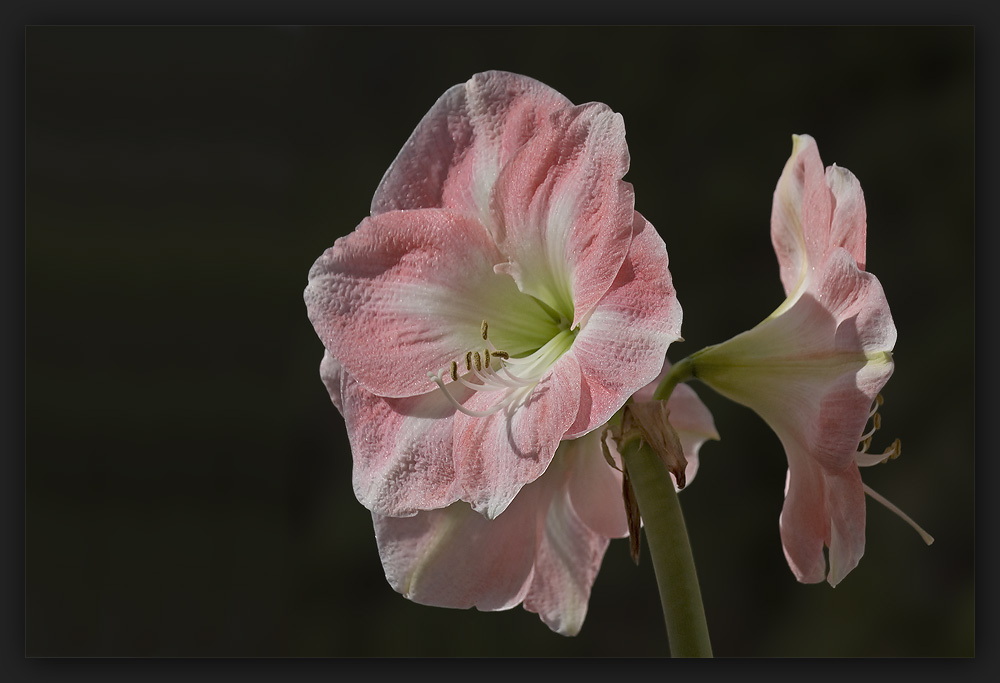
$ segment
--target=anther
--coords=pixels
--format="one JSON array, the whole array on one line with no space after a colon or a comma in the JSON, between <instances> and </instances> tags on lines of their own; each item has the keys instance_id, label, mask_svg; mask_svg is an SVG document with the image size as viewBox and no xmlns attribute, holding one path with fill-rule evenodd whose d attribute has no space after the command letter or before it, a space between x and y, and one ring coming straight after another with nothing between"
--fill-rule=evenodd
<instances>
[{"instance_id":1,"label":"anther","mask_svg":"<svg viewBox=\"0 0 1000 683\"><path fill-rule=\"evenodd\" d=\"M495 357L498 357L504 360L509 360L510 357L508 353L504 351L493 351L491 355Z\"/></svg>"},{"instance_id":2,"label":"anther","mask_svg":"<svg viewBox=\"0 0 1000 683\"><path fill-rule=\"evenodd\" d=\"M897 458L901 455L901 440L898 438L881 454L886 457L881 462L882 464L886 463L890 460L893 460Z\"/></svg>"},{"instance_id":3,"label":"anther","mask_svg":"<svg viewBox=\"0 0 1000 683\"><path fill-rule=\"evenodd\" d=\"M488 332L488 325L486 320L483 320L481 327L481 334L483 340L487 340Z\"/></svg>"},{"instance_id":4,"label":"anther","mask_svg":"<svg viewBox=\"0 0 1000 683\"><path fill-rule=\"evenodd\" d=\"M451 376L454 382L458 380L458 369L457 362L453 361L451 363Z\"/></svg>"},{"instance_id":5,"label":"anther","mask_svg":"<svg viewBox=\"0 0 1000 683\"><path fill-rule=\"evenodd\" d=\"M474 364L477 371L480 371L482 368L482 363L480 354L477 350L473 355Z\"/></svg>"},{"instance_id":6,"label":"anther","mask_svg":"<svg viewBox=\"0 0 1000 683\"><path fill-rule=\"evenodd\" d=\"M884 401L883 395L882 397L881 393L877 394L875 400L878 406L879 406L883 405Z\"/></svg>"},{"instance_id":7,"label":"anther","mask_svg":"<svg viewBox=\"0 0 1000 683\"><path fill-rule=\"evenodd\" d=\"M471 371L472 365L472 352L470 351L465 354L465 363L467 371Z\"/></svg>"},{"instance_id":8,"label":"anther","mask_svg":"<svg viewBox=\"0 0 1000 683\"><path fill-rule=\"evenodd\" d=\"M488 349L484 349L484 364L486 369L490 369L491 359L491 355Z\"/></svg>"},{"instance_id":9,"label":"anther","mask_svg":"<svg viewBox=\"0 0 1000 683\"><path fill-rule=\"evenodd\" d=\"M876 430L881 428L881 414L877 413L876 412L873 416L873 420L874 426Z\"/></svg>"}]
</instances>

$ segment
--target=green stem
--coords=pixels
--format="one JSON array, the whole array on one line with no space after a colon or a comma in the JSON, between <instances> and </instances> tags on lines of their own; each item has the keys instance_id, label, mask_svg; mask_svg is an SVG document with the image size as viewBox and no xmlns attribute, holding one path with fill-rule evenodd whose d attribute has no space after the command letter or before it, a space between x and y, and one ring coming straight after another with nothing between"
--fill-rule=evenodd
<instances>
[{"instance_id":1,"label":"green stem","mask_svg":"<svg viewBox=\"0 0 1000 683\"><path fill-rule=\"evenodd\" d=\"M693 361L694 355L684 359L673 365L668 373L660 383L654 393L653 400L668 400L674 388L678 384L694 377L694 372L695 366Z\"/></svg>"},{"instance_id":2,"label":"green stem","mask_svg":"<svg viewBox=\"0 0 1000 683\"><path fill-rule=\"evenodd\" d=\"M660 459L640 438L627 441L622 450L622 455L638 503L662 604L671 656L676 657L711 657L712 653L707 624L692 553L677 493L670 475Z\"/></svg>"}]
</instances>

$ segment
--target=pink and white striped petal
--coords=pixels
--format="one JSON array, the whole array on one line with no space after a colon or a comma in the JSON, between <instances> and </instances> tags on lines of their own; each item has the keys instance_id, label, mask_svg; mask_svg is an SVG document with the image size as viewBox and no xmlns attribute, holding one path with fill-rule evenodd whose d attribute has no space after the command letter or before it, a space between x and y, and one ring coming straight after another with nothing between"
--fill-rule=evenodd
<instances>
[{"instance_id":1,"label":"pink and white striped petal","mask_svg":"<svg viewBox=\"0 0 1000 683\"><path fill-rule=\"evenodd\" d=\"M630 165L622 117L603 104L593 103L559 110L549 118L502 169L491 196L497 245L510 261L497 267L512 276L521 290L545 302L564 315L570 314L573 328L582 322L613 283L628 251L632 233L634 196L631 185L621 180Z\"/></svg>"},{"instance_id":2,"label":"pink and white striped petal","mask_svg":"<svg viewBox=\"0 0 1000 683\"><path fill-rule=\"evenodd\" d=\"M610 288L594 309L574 341L572 352L580 363L582 378L582 394L580 412L565 438L575 438L604 424L631 395L651 382L662 369L664 356L670 344L680 338L682 312L669 274L666 247L652 225L634 211L634 232L627 256Z\"/></svg>"},{"instance_id":3,"label":"pink and white striped petal","mask_svg":"<svg viewBox=\"0 0 1000 683\"><path fill-rule=\"evenodd\" d=\"M422 119L386 172L372 200L371 215L399 209L450 208L469 214L489 228L491 221L488 208L489 196L500 170L517 150L529 139L550 114L572 104L564 96L543 83L521 75L496 71L475 74L467 83L454 86L444 93Z\"/></svg>"},{"instance_id":4,"label":"pink and white striped petal","mask_svg":"<svg viewBox=\"0 0 1000 683\"><path fill-rule=\"evenodd\" d=\"M305 296L309 317L327 350L368 390L383 397L415 396L435 389L427 373L436 373L469 350L482 346L481 322L488 318L501 335L512 330L537 330L540 337L552 326L551 319L528 297L520 293L511 278L494 272L493 265L503 259L488 235L477 222L462 214L447 210L428 209L416 211L396 211L365 219L353 233L340 239L317 260L311 270Z\"/></svg>"},{"instance_id":5,"label":"pink and white striped petal","mask_svg":"<svg viewBox=\"0 0 1000 683\"><path fill-rule=\"evenodd\" d=\"M321 375L335 405L344 416L353 455L352 479L356 497L365 507L379 514L397 517L410 516L421 510L445 507L460 497L451 453L454 409L439 391L408 398L384 398L371 393L352 380L340 364L327 351L321 364Z\"/></svg>"}]
</instances>

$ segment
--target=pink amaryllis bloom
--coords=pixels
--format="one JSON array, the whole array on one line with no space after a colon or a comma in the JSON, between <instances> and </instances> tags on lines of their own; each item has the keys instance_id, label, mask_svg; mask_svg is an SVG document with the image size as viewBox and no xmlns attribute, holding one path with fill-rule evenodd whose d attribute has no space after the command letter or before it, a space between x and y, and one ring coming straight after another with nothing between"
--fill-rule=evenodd
<instances>
[{"instance_id":1,"label":"pink amaryllis bloom","mask_svg":"<svg viewBox=\"0 0 1000 683\"><path fill-rule=\"evenodd\" d=\"M462 575L486 591L471 601L455 582L436 590L409 574L405 585L396 580L407 564L404 540L389 529L417 540L438 520L452 520L453 510L468 512L450 540L470 558L495 557L505 563L527 562L526 557L483 546L480 524L509 525L534 539L539 531L515 523L543 504L530 501L550 489L543 483L525 490L551 468L575 472L578 466L552 460L561 442L585 436L605 423L633 393L657 376L668 345L679 337L681 313L670 278L665 246L653 227L634 208L633 187L622 180L630 164L622 117L600 103L573 106L563 95L528 77L488 71L448 90L425 115L385 175L372 200L370 217L326 251L311 268L305 296L309 317L325 347L321 375L346 422L354 460L353 487L360 502L373 512L387 574L392 584L418 601L503 608L515 598L492 569L468 558ZM435 542L421 550L429 561L446 547ZM534 567L537 544L525 545Z\"/></svg>"},{"instance_id":2,"label":"pink amaryllis bloom","mask_svg":"<svg viewBox=\"0 0 1000 683\"><path fill-rule=\"evenodd\" d=\"M849 170L833 165L824 169L814 140L806 135L793 137L793 150L774 192L771 233L787 298L768 318L749 331L692 355L695 376L726 396L753 409L773 428L784 446L789 466L780 529L785 555L798 581L839 583L859 562L865 547L865 492L875 495L862 482L858 466L872 465L899 454L898 439L884 454L868 454L872 434L879 424L879 393L893 372L892 350L897 335L883 289L875 276L865 271L866 209L859 181ZM824 546L829 547L829 568L824 557ZM865 434L870 419L875 425Z\"/></svg>"}]
</instances>

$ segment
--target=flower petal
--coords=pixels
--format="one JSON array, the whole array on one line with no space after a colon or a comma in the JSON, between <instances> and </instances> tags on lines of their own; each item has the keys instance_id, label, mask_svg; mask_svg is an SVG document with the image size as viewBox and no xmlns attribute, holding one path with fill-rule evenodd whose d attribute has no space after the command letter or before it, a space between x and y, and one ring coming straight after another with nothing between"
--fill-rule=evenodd
<instances>
[{"instance_id":1,"label":"flower petal","mask_svg":"<svg viewBox=\"0 0 1000 683\"><path fill-rule=\"evenodd\" d=\"M567 636L576 635L580 630L586 616L590 594L609 542L609 537L595 531L576 514L577 507L572 503L569 490L561 485L552 495L544 520L542 540L537 550L534 573L529 591L524 600L524 609L536 613L553 630ZM606 469L610 470L602 456L598 456ZM619 488L619 507L624 517Z\"/></svg>"},{"instance_id":2,"label":"flower petal","mask_svg":"<svg viewBox=\"0 0 1000 683\"><path fill-rule=\"evenodd\" d=\"M531 298L520 293L509 277L493 272L493 266L502 258L481 225L464 215L446 210L394 211L364 220L354 232L339 240L313 264L305 294L309 317L328 351L341 362L355 380L377 395L395 397L416 395L435 389L427 373L440 371L471 348L482 346L481 323L485 316L501 330L552 326L551 320Z\"/></svg>"},{"instance_id":3,"label":"flower petal","mask_svg":"<svg viewBox=\"0 0 1000 683\"><path fill-rule=\"evenodd\" d=\"M611 467L604 458L600 431L593 431L582 437L562 442L558 453L568 461L569 475L567 484L571 504L580 520L595 533L608 538L621 538L628 535L628 527L622 495L622 473ZM608 446L614 460L621 468L621 459L615 446L614 440L609 438Z\"/></svg>"},{"instance_id":4,"label":"flower petal","mask_svg":"<svg viewBox=\"0 0 1000 683\"><path fill-rule=\"evenodd\" d=\"M863 192L857 178L848 170L834 164L826 169L826 180L834 199L834 209L831 228L829 252L838 247L844 247L854 258L859 269L865 270L867 225L866 218L866 209Z\"/></svg>"},{"instance_id":5,"label":"flower petal","mask_svg":"<svg viewBox=\"0 0 1000 683\"><path fill-rule=\"evenodd\" d=\"M490 71L474 75L467 83L454 86L444 93L420 122L386 172L372 200L371 213L375 215L396 209L451 208L473 215L485 225L489 225L488 197L500 169L517 149L529 138L549 114L572 104L563 95L534 79L506 72Z\"/></svg>"},{"instance_id":6,"label":"flower petal","mask_svg":"<svg viewBox=\"0 0 1000 683\"><path fill-rule=\"evenodd\" d=\"M529 588L537 543L538 490L529 486L498 519L490 520L475 512L465 503L456 503L445 509L426 511L408 518L394 518L373 514L378 549L387 580L394 589L419 604L456 608L476 607L481 610L507 610L522 602Z\"/></svg>"},{"instance_id":7,"label":"flower petal","mask_svg":"<svg viewBox=\"0 0 1000 683\"><path fill-rule=\"evenodd\" d=\"M838 473L831 473L804 457L793 457L790 453L786 498L779 521L784 552L790 567L798 580L804 583L816 583L825 580L835 587L857 564L864 552L865 538L865 499L860 474L856 466L851 466ZM829 574L823 552L824 544L829 546ZM795 446L786 444L786 450Z\"/></svg>"},{"instance_id":8,"label":"flower petal","mask_svg":"<svg viewBox=\"0 0 1000 683\"><path fill-rule=\"evenodd\" d=\"M439 391L409 398L383 398L369 392L351 378L339 363L327 351L321 366L321 376L336 406L344 416L353 455L353 483L356 496L365 507L377 513L399 517L413 515L418 511L445 507L459 498L451 452L454 408Z\"/></svg>"},{"instance_id":9,"label":"flower petal","mask_svg":"<svg viewBox=\"0 0 1000 683\"><path fill-rule=\"evenodd\" d=\"M821 266L829 241L832 197L814 139L807 135L794 135L793 140L793 151L784 168L774 192L771 222L772 241L779 263L781 280L787 296L798 289L810 266Z\"/></svg>"},{"instance_id":10,"label":"flower petal","mask_svg":"<svg viewBox=\"0 0 1000 683\"><path fill-rule=\"evenodd\" d=\"M536 479L544 473L567 430L577 415L580 397L580 366L571 354L565 354L539 382L525 404L496 412L486 417L473 417L460 413L455 416L454 454L456 471L463 490L461 499L469 502L476 511L492 519L501 514L522 487ZM487 391L470 398L464 405L471 410L484 411L497 399Z\"/></svg>"},{"instance_id":11,"label":"flower petal","mask_svg":"<svg viewBox=\"0 0 1000 683\"><path fill-rule=\"evenodd\" d=\"M583 380L580 412L565 438L574 438L604 424L631 395L655 378L663 366L663 359L670 344L679 338L682 314L670 276L665 245L651 224L634 211L634 232L627 256L610 288L585 322L575 340L572 352L580 363Z\"/></svg>"},{"instance_id":12,"label":"flower petal","mask_svg":"<svg viewBox=\"0 0 1000 683\"><path fill-rule=\"evenodd\" d=\"M503 168L490 198L495 217L495 240L510 262L497 268L512 275L522 291L541 300L567 317L572 317L574 328L586 317L611 286L627 254L633 230L634 195L631 185L620 180L628 170L629 160L622 117L603 104L595 103L558 110L547 120Z\"/></svg>"}]
</instances>

